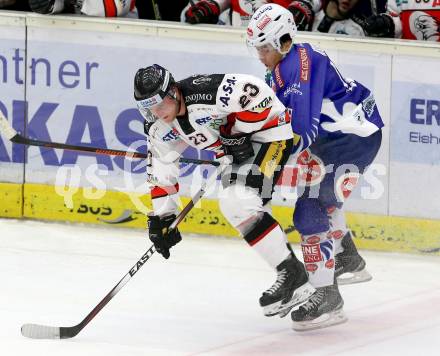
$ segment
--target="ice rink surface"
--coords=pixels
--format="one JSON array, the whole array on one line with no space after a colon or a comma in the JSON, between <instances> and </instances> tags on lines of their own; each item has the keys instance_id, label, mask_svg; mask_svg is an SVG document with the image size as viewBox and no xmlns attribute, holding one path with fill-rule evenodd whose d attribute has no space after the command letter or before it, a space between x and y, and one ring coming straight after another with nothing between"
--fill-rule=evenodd
<instances>
[{"instance_id":1,"label":"ice rink surface","mask_svg":"<svg viewBox=\"0 0 440 356\"><path fill-rule=\"evenodd\" d=\"M0 297L0 356L27 355L59 356L211 355L440 355L440 258L382 253L362 252L374 280L368 283L341 287L349 322L341 325L317 331L298 333L290 329L290 315L283 319L264 317L258 303L259 295L275 281L275 275L243 241L235 239L184 236L184 241L174 248L170 260L165 261L158 255L153 256L139 272L77 337L67 340L31 340L20 336L20 325L31 322L57 326L69 326L79 323L132 266L151 244L141 231L13 220L0 220L0 266L2 287Z\"/></svg>"}]
</instances>

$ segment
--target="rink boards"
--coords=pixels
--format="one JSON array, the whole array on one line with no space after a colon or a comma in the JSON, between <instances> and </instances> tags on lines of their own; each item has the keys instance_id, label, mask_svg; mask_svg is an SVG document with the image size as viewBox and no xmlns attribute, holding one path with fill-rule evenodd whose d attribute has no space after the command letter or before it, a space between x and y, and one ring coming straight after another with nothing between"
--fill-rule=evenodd
<instances>
[{"instance_id":1,"label":"rink boards","mask_svg":"<svg viewBox=\"0 0 440 356\"><path fill-rule=\"evenodd\" d=\"M75 223L86 223L138 228L145 228L146 224L145 212L139 211L139 201L147 210L151 205L150 196L146 194L131 196L125 193L110 191L103 191L104 197L98 200L84 198L84 192L81 187L72 197L73 204L71 208L67 207L54 186L34 184L25 184L23 193L21 185L0 183L0 195L6 198L6 203L0 211L1 216L18 217L56 221L65 221ZM359 248L374 250L404 252L420 252L435 255L440 255L440 243L436 231L440 231L440 221L357 213L347 213L347 221L354 234L356 242ZM229 224L220 212L217 199L205 199L194 208L180 226L182 232L206 234L216 236L238 237L237 233ZM292 225L293 208L285 206L273 206L274 215L286 232L289 240L296 243L300 242L299 235ZM190 200L186 197L182 197L181 201L184 205ZM20 204L24 193L24 205Z\"/></svg>"},{"instance_id":2,"label":"rink boards","mask_svg":"<svg viewBox=\"0 0 440 356\"><path fill-rule=\"evenodd\" d=\"M233 72L247 73L262 77L264 70L257 60L250 57L244 44L245 30L207 26L193 27L163 22L133 21L41 16L5 13L0 15L0 109L16 130L28 137L57 142L143 152L147 149L142 128L142 119L135 106L132 91L133 75L139 67L159 63L169 68L178 80L194 73ZM358 185L346 203L349 225L354 231L360 247L381 250L439 253L440 187L438 183L440 175L440 77L436 75L440 53L438 46L419 42L376 40L361 40L313 34L300 34L297 40L321 46L339 67L344 76L354 78L372 89L386 125L382 147L374 165ZM28 148L8 142L0 136L0 216L21 217L144 228L149 197L145 181L145 163L141 161L127 161L119 157L97 156L44 148ZM182 227L183 231L226 236L237 236L220 214L214 194L203 201L203 208L194 209ZM297 194L295 183L287 191L279 191L283 184L277 188L273 203L275 214L287 232L294 230L291 224L292 209ZM190 196L191 188L200 183L204 167L181 165L181 188L184 196ZM189 149L184 155L195 158L209 158ZM298 236L292 231L288 237L297 242ZM296 169L289 165L289 173Z\"/></svg>"}]
</instances>

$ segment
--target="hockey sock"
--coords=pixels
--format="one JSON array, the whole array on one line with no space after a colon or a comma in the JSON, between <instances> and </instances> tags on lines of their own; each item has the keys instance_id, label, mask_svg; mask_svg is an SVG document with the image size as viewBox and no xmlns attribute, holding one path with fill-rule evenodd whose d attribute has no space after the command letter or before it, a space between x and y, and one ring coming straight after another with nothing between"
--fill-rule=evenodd
<instances>
[{"instance_id":1,"label":"hockey sock","mask_svg":"<svg viewBox=\"0 0 440 356\"><path fill-rule=\"evenodd\" d=\"M315 288L328 286L334 284L334 272L335 264L333 239L328 239L328 231L311 235L301 235L302 240L301 244L304 260L305 268L309 276L309 281Z\"/></svg>"},{"instance_id":2,"label":"hockey sock","mask_svg":"<svg viewBox=\"0 0 440 356\"><path fill-rule=\"evenodd\" d=\"M327 207L327 213L329 220L330 227L329 236L333 239L334 243L334 249L336 254L343 252L342 241L343 237L349 232L349 230L346 225L345 215L342 208L338 208L335 206Z\"/></svg>"},{"instance_id":3,"label":"hockey sock","mask_svg":"<svg viewBox=\"0 0 440 356\"><path fill-rule=\"evenodd\" d=\"M274 269L288 257L291 253L286 244L286 237L281 227L275 219L269 214L266 211L263 216L244 236L244 238L253 249Z\"/></svg>"}]
</instances>

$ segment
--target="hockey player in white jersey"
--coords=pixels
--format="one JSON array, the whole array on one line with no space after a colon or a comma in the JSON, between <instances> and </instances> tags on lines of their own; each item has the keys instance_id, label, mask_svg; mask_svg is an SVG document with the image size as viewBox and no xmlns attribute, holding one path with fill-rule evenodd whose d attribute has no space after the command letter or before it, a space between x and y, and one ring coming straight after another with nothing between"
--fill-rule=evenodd
<instances>
[{"instance_id":1,"label":"hockey player in white jersey","mask_svg":"<svg viewBox=\"0 0 440 356\"><path fill-rule=\"evenodd\" d=\"M260 297L260 304L266 316L276 315L308 299L315 289L308 283L307 275L303 265L294 254L279 223L266 211L265 206L271 199L274 184L280 175L293 147L293 136L289 114L270 88L261 80L252 76L240 74L223 74L197 75L175 82L171 72L156 64L137 71L134 82L134 95L139 109L145 118L145 129L150 159L147 166L148 181L153 185L151 192L154 215L149 216L149 236L159 253L166 258L170 258L170 248L181 240L180 231L167 229L176 216L179 169L178 162L183 150L189 146L202 150L211 150L222 164L232 168L232 172L222 177L223 188L219 195L220 208L227 220L236 228L251 247L271 266L278 272L276 282Z\"/></svg>"},{"instance_id":2,"label":"hockey player in white jersey","mask_svg":"<svg viewBox=\"0 0 440 356\"><path fill-rule=\"evenodd\" d=\"M137 11L135 7L135 0L127 0L123 1L119 0L109 0L105 1L89 0L29 0L29 4L32 11L44 14L56 14L60 13L75 14L80 14L99 17L125 17L138 18Z\"/></svg>"}]
</instances>

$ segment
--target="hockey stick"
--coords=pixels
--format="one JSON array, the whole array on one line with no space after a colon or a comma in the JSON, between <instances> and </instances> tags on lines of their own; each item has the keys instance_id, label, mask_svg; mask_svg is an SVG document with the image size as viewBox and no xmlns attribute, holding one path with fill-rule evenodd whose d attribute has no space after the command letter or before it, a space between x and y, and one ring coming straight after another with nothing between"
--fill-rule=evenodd
<instances>
[{"instance_id":1,"label":"hockey stick","mask_svg":"<svg viewBox=\"0 0 440 356\"><path fill-rule=\"evenodd\" d=\"M158 21L162 20L162 16L161 16L158 4L156 0L151 0L154 14L155 18L155 20L159 20Z\"/></svg>"},{"instance_id":2,"label":"hockey stick","mask_svg":"<svg viewBox=\"0 0 440 356\"><path fill-rule=\"evenodd\" d=\"M66 339L75 337L108 303L125 285L139 270L150 258L156 250L152 245L129 271L115 286L96 306L79 324L68 327L58 327L35 324L24 324L21 328L22 335L29 338L38 339ZM189 212L202 197L205 193L205 189L213 184L217 178L218 175L221 174L226 166L219 166L216 171L212 176L198 191L191 200L182 210L170 226L170 229L175 229L178 225L186 216Z\"/></svg>"},{"instance_id":3,"label":"hockey stick","mask_svg":"<svg viewBox=\"0 0 440 356\"><path fill-rule=\"evenodd\" d=\"M94 147L90 147L43 141L27 138L21 135L14 129L12 127L0 111L0 131L4 134L6 138L12 142L25 145L59 149L64 149L74 151L86 152L105 155L122 156L132 158L147 158L147 154L137 152L133 152L111 149L105 149ZM219 166L219 162L208 160L204 160L181 157L179 161L183 163L204 164L208 164L216 166Z\"/></svg>"}]
</instances>

